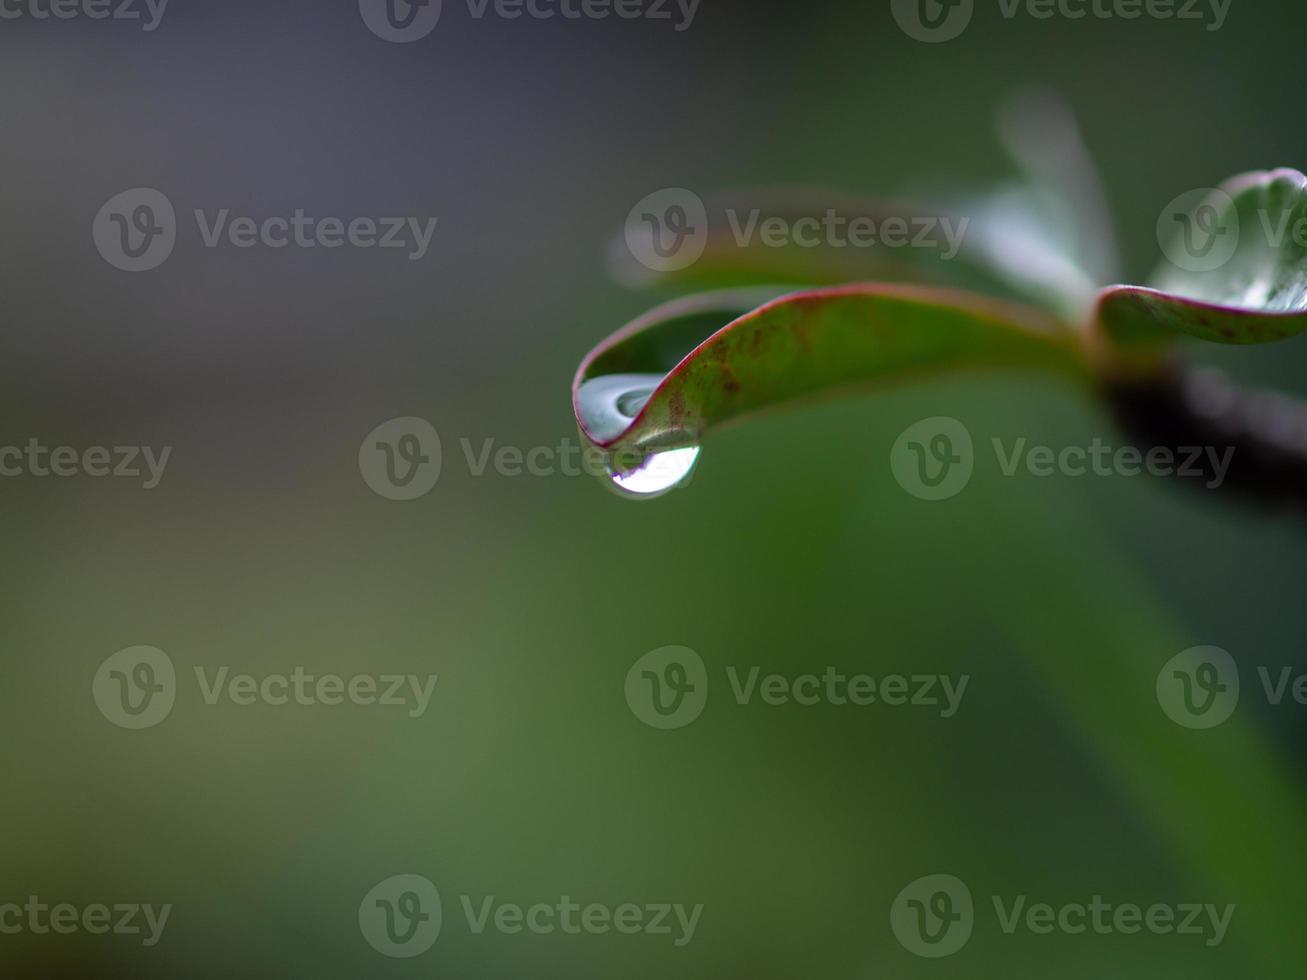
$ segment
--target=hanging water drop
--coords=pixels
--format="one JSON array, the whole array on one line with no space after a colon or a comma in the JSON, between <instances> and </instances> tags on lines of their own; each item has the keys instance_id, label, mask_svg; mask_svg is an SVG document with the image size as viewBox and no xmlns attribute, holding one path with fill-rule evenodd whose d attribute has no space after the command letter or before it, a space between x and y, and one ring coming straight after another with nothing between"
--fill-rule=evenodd
<instances>
[{"instance_id":1,"label":"hanging water drop","mask_svg":"<svg viewBox=\"0 0 1307 980\"><path fill-rule=\"evenodd\" d=\"M603 459L610 487L623 496L640 499L650 499L686 483L698 459L700 446L685 444L693 441L688 434L666 435L672 448L640 450L625 449ZM614 439L627 429L640 414L664 377L659 373L605 375L588 380L578 387L576 403L578 414L591 438L600 442Z\"/></svg>"},{"instance_id":2,"label":"hanging water drop","mask_svg":"<svg viewBox=\"0 0 1307 980\"><path fill-rule=\"evenodd\" d=\"M693 446L652 453L635 469L623 472L609 471L613 486L623 495L646 499L663 494L687 481L698 459L701 447Z\"/></svg>"}]
</instances>

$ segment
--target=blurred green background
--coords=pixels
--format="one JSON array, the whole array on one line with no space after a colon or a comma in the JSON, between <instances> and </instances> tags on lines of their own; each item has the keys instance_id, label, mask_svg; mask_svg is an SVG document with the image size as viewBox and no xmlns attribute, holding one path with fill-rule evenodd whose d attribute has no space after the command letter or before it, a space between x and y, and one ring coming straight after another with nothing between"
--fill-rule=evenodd
<instances>
[{"instance_id":1,"label":"blurred green background","mask_svg":"<svg viewBox=\"0 0 1307 980\"><path fill-rule=\"evenodd\" d=\"M359 976L793 978L1300 977L1304 951L1307 707L1266 705L1253 667L1306 667L1303 526L1146 479L1005 478L983 453L968 491L944 504L914 500L893 481L887 455L899 431L926 415L963 418L976 437L1070 445L1115 435L1106 410L1054 381L1013 374L943 379L768 417L710 438L692 486L646 505L617 499L590 477L473 476L459 440L529 448L576 440L567 386L586 349L661 298L612 284L604 254L632 204L654 190L796 183L871 194L956 178L971 185L1008 174L991 122L1001 98L1030 84L1053 87L1073 103L1108 187L1133 280L1152 271L1157 214L1178 194L1256 167L1307 165L1299 114L1307 8L1290 0L1235 0L1220 32L1178 21L1007 18L984 0L962 38L922 45L898 30L887 3L814 5L704 0L690 30L646 22L476 19L449 1L436 31L417 44L388 44L368 32L354 3L178 3L153 33L111 20L0 22L0 234L2 444L174 446L165 479L151 492L126 479L3 479L1 901L172 903L166 933L154 948L127 936L0 934L2 972L19 977ZM178 208L256 214L440 216L431 252L419 263L384 251L203 248L192 223L163 267L128 276L96 254L90 223L111 195L140 185L161 189ZM948 720L913 708L735 705L724 670L971 674L963 708ZM434 699L421 719L385 707L204 704L191 670L289 674L298 665L313 673L438 673ZM1234 923L1218 948L1186 936L1002 933L989 895L1040 902L1235 903ZM462 916L460 895L514 902L703 903L698 933L681 949L665 936L473 933ZM1232 721L1208 732L1182 729L1159 710L1153 682L1166 660L1197 643L1224 646L1244 668L1245 695ZM918 959L894 939L888 909L910 880L943 871L967 881L978 905L973 939L949 960ZM445 446L440 483L420 500L396 503L370 492L357 467L360 440L387 418L428 418ZM707 662L711 696L698 722L666 733L640 723L622 697L627 669L650 649L689 645ZM397 873L429 877L445 900L441 938L421 957L386 959L360 935L358 906L375 884ZM178 668L177 704L165 722L138 732L110 725L90 695L102 661L136 643L162 648ZM1247 382L1307 394L1301 340L1266 349L1193 352Z\"/></svg>"}]
</instances>

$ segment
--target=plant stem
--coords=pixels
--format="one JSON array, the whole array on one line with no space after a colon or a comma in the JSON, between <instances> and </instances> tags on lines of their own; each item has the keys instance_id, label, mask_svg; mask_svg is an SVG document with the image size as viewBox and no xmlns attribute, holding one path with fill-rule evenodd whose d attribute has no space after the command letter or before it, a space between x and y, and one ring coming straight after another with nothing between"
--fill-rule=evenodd
<instances>
[{"instance_id":1,"label":"plant stem","mask_svg":"<svg viewBox=\"0 0 1307 980\"><path fill-rule=\"evenodd\" d=\"M1307 403L1281 393L1241 389L1222 371L1172 362L1154 376L1107 381L1104 387L1120 426L1142 452L1161 447L1177 454L1174 458L1182 462L1186 451L1210 447L1218 453L1233 448L1228 472L1220 489L1276 510L1307 510Z\"/></svg>"}]
</instances>

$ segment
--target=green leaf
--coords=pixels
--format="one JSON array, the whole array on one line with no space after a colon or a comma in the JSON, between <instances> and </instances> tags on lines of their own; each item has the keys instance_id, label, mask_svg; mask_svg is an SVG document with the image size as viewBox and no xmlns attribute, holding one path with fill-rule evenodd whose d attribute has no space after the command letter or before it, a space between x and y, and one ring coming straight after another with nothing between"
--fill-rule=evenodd
<instances>
[{"instance_id":1,"label":"green leaf","mask_svg":"<svg viewBox=\"0 0 1307 980\"><path fill-rule=\"evenodd\" d=\"M651 312L601 343L582 362L573 384L573 403L580 431L591 447L602 451L620 489L624 477L638 475L630 489L639 494L664 490L687 473L705 433L717 426L760 411L810 397L875 382L888 383L929 372L972 367L1039 367L1082 378L1088 374L1080 337L1037 311L973 294L900 285L864 284L787 294L758 306L758 293L713 293L671 302ZM660 453L670 465L661 478L641 474Z\"/></svg>"},{"instance_id":2,"label":"green leaf","mask_svg":"<svg viewBox=\"0 0 1307 980\"><path fill-rule=\"evenodd\" d=\"M1224 344L1260 344L1283 340L1307 330L1307 177L1295 170L1284 169L1239 176L1188 207L1163 216L1161 228L1170 223L1175 232L1165 248L1166 261L1154 278L1153 287L1115 286L1100 293L1096 318L1100 328L1111 340L1123 345L1158 344L1181 333Z\"/></svg>"},{"instance_id":3,"label":"green leaf","mask_svg":"<svg viewBox=\"0 0 1307 980\"><path fill-rule=\"evenodd\" d=\"M987 269L1017 295L1075 323L1083 323L1100 286L1116 280L1118 260L1115 234L1098 172L1082 140L1074 114L1066 102L1050 92L1028 90L1007 101L999 115L998 132L1021 176L955 207L972 218L962 256Z\"/></svg>"},{"instance_id":4,"label":"green leaf","mask_svg":"<svg viewBox=\"0 0 1307 980\"><path fill-rule=\"evenodd\" d=\"M993 270L983 256L965 248L970 217L925 203L871 198L805 187L737 189L700 198L686 189L663 197L651 213L633 213L622 235L611 244L609 266L616 279L631 287L674 287L679 290L700 291L784 283L802 287L874 280L947 285L989 292L1005 292L1005 280ZM667 208L681 207L689 233L678 241L670 236ZM674 254L660 256L653 245L659 235ZM782 231L776 237L766 229L776 223Z\"/></svg>"},{"instance_id":5,"label":"green leaf","mask_svg":"<svg viewBox=\"0 0 1307 980\"><path fill-rule=\"evenodd\" d=\"M1000 132L1021 176L984 192L931 194L924 200L875 199L801 187L743 190L703 198L685 189L669 189L647 197L634 209L610 253L611 270L620 281L639 287L655 285L700 290L778 283L825 285L872 280L950 286L1028 302L1078 323L1083 322L1099 287L1116 279L1116 243L1101 186L1069 106L1051 93L1031 92L1011 100L1000 118Z\"/></svg>"}]
</instances>

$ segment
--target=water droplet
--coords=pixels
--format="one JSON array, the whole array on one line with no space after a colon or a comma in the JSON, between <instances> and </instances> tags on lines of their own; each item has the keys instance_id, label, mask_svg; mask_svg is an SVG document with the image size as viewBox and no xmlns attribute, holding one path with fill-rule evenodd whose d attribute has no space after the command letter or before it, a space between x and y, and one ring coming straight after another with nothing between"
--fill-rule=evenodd
<instances>
[{"instance_id":1,"label":"water droplet","mask_svg":"<svg viewBox=\"0 0 1307 980\"><path fill-rule=\"evenodd\" d=\"M611 488L624 497L643 499L655 497L686 483L698 459L700 446L688 444L694 438L686 433L661 433L657 442L677 448L650 449L626 448L604 460ZM599 442L614 440L630 427L664 378L661 374L644 373L607 375L585 381L577 391L577 409L590 437Z\"/></svg>"},{"instance_id":2,"label":"water droplet","mask_svg":"<svg viewBox=\"0 0 1307 980\"><path fill-rule=\"evenodd\" d=\"M698 460L701 446L682 448L650 453L637 468L623 472L610 471L612 485L621 495L644 499L648 499L662 494L686 482Z\"/></svg>"}]
</instances>

